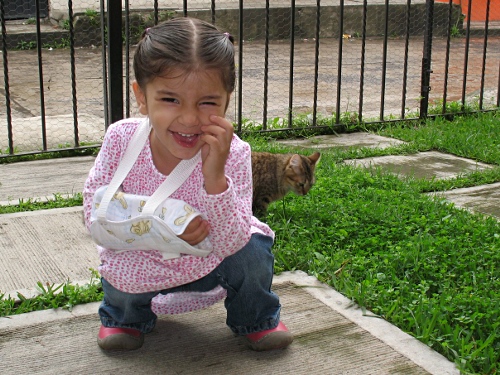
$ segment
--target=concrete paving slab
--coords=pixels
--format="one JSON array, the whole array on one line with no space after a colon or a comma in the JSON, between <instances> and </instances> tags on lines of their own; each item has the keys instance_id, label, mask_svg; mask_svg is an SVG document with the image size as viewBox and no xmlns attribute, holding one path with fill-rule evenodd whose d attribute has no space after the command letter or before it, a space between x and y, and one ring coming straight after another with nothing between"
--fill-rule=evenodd
<instances>
[{"instance_id":1,"label":"concrete paving slab","mask_svg":"<svg viewBox=\"0 0 500 375\"><path fill-rule=\"evenodd\" d=\"M359 148L364 147L375 148L379 148L383 149L389 147L400 145L406 143L400 140L386 137L384 137L371 133L357 132L348 134L344 133L332 135L324 135L316 136L304 139L280 140L276 142L285 145L300 148L325 149L332 148L344 148L355 147Z\"/></svg>"},{"instance_id":2,"label":"concrete paving slab","mask_svg":"<svg viewBox=\"0 0 500 375\"><path fill-rule=\"evenodd\" d=\"M89 171L94 163L96 157L90 156L78 157L42 160L5 164L0 164L0 205L13 204L18 204L19 199L35 199L44 200L48 198L53 198L54 194L69 195L82 192L83 186Z\"/></svg>"},{"instance_id":3,"label":"concrete paving slab","mask_svg":"<svg viewBox=\"0 0 500 375\"><path fill-rule=\"evenodd\" d=\"M98 304L79 305L70 312L60 309L32 313L0 319L0 358L3 374L35 373L40 374L136 374L281 374L285 373L304 374L459 374L454 364L413 338L381 319L362 314L348 299L304 273L296 272L276 276L273 289L280 295L283 306L282 317L294 334L296 339L286 350L258 353L247 349L241 339L233 336L225 324L225 310L221 302L205 310L174 316L161 316L154 331L146 336L145 344L140 350L126 353L105 353L96 346L96 333L100 324L96 312Z\"/></svg>"},{"instance_id":4,"label":"concrete paving slab","mask_svg":"<svg viewBox=\"0 0 500 375\"><path fill-rule=\"evenodd\" d=\"M371 167L380 167L399 175L410 176L418 178L431 179L435 178L440 179L450 178L462 174L492 168L492 166L487 164L468 159L434 151L424 152L411 155L395 155L369 158L359 159L349 159L344 161L344 163L356 166Z\"/></svg>"},{"instance_id":5,"label":"concrete paving slab","mask_svg":"<svg viewBox=\"0 0 500 375\"><path fill-rule=\"evenodd\" d=\"M435 195L442 196L456 205L456 206L468 209L474 212L478 212L500 218L500 183L496 183L492 184L484 185L468 188L456 189L444 192L436 193L432 193Z\"/></svg>"},{"instance_id":6,"label":"concrete paving slab","mask_svg":"<svg viewBox=\"0 0 500 375\"><path fill-rule=\"evenodd\" d=\"M58 284L71 281L89 280L91 275L90 268L96 269L100 263L96 248L83 224L82 207L46 210L0 215L0 292L10 292L33 287L39 282L53 284Z\"/></svg>"}]
</instances>

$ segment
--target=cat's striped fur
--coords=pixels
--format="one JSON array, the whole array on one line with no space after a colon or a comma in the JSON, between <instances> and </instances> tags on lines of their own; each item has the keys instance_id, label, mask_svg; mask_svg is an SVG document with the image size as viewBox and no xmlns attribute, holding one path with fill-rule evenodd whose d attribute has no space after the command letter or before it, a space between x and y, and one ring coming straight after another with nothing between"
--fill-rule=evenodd
<instances>
[{"instance_id":1,"label":"cat's striped fur","mask_svg":"<svg viewBox=\"0 0 500 375\"><path fill-rule=\"evenodd\" d=\"M252 152L253 194L253 203L252 208L254 216L261 216L265 214L270 203L283 198L287 193L291 191L298 195L306 195L315 182L315 168L320 158L320 153L316 152L309 156L294 154L277 154L265 152Z\"/></svg>"}]
</instances>

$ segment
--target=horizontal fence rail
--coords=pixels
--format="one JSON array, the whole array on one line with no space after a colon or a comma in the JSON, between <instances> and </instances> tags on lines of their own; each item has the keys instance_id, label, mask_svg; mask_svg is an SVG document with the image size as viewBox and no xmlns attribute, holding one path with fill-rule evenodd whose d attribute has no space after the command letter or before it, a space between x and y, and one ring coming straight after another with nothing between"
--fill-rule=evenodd
<instances>
[{"instance_id":1,"label":"horizontal fence rail","mask_svg":"<svg viewBox=\"0 0 500 375\"><path fill-rule=\"evenodd\" d=\"M19 1L1 0L0 4L2 61L4 82L0 110L0 159L16 155L66 151L83 151L100 145L107 126L118 119L139 115L130 86L133 76L131 61L136 44L145 28L173 17L191 16L201 18L232 34L236 42L237 85L226 116L236 124L238 131L285 131L315 128L320 132L352 125L427 118L431 116L497 109L500 105L500 0L472 0L464 10L451 0L362 0L250 0L246 1L200 0L129 0L122 3L110 0L91 1L53 0Z\"/></svg>"}]
</instances>

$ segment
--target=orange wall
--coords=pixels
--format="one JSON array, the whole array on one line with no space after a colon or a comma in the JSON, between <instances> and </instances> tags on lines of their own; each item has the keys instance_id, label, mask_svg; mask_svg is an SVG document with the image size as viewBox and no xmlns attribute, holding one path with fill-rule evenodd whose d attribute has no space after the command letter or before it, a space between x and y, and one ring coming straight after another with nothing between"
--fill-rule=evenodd
<instances>
[{"instance_id":1,"label":"orange wall","mask_svg":"<svg viewBox=\"0 0 500 375\"><path fill-rule=\"evenodd\" d=\"M486 21L486 14L487 0L451 0L455 4L461 5L463 15L467 15L468 11L469 3L472 3L471 14L471 21ZM489 21L500 21L500 0L490 0ZM448 0L436 0L436 1L448 3Z\"/></svg>"}]
</instances>

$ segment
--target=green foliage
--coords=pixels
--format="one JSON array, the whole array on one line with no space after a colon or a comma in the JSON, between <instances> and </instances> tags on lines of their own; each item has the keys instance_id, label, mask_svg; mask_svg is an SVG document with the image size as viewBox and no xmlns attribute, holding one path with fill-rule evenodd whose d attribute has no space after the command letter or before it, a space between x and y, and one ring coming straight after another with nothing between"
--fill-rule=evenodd
<instances>
[{"instance_id":1,"label":"green foliage","mask_svg":"<svg viewBox=\"0 0 500 375\"><path fill-rule=\"evenodd\" d=\"M317 183L307 196L299 197L291 195L271 205L266 220L276 233L275 252L275 271L303 270L330 285L366 309L389 321L455 362L464 373L495 374L500 367L500 235L500 223L493 218L463 210L440 198L422 194L431 191L440 191L500 181L500 115L499 111L456 118L452 122L440 117L423 123L409 122L387 124L378 130L379 134L405 140L408 144L383 149L357 148L324 150L317 172ZM399 178L379 168L359 168L340 163L346 159L410 153L435 149L499 166L443 180L424 180L413 178ZM249 138L253 148L259 150L274 147L274 142L262 142ZM283 147L272 152L287 152Z\"/></svg>"},{"instance_id":2,"label":"green foliage","mask_svg":"<svg viewBox=\"0 0 500 375\"><path fill-rule=\"evenodd\" d=\"M47 309L60 308L70 309L77 305L87 303L101 301L103 296L102 288L99 276L97 270L91 270L91 278L89 283L82 286L78 285L73 285L68 282L58 285L37 283L37 288L38 296L29 299L20 293L17 294L17 298L7 297L3 294L0 294L0 316L5 316Z\"/></svg>"},{"instance_id":3,"label":"green foliage","mask_svg":"<svg viewBox=\"0 0 500 375\"><path fill-rule=\"evenodd\" d=\"M80 148L72 149L74 148L63 150L37 154L20 154L19 150L15 149L14 151L15 155L8 155L10 150L8 149L4 151L5 156L4 157L0 151L0 164L12 163L24 161L42 160L59 158L66 157L80 156L91 155L97 155L99 148L95 146L94 147L95 143L87 145L83 141ZM66 145L67 148L72 145Z\"/></svg>"},{"instance_id":4,"label":"green foliage","mask_svg":"<svg viewBox=\"0 0 500 375\"><path fill-rule=\"evenodd\" d=\"M60 26L63 30L69 30L70 28L70 23L68 19L65 19L59 22Z\"/></svg>"},{"instance_id":5,"label":"green foliage","mask_svg":"<svg viewBox=\"0 0 500 375\"><path fill-rule=\"evenodd\" d=\"M378 132L381 135L388 136L410 142L419 150L437 150L464 157L470 158L487 163L500 165L500 138L499 133L500 111L495 112L479 113L462 117L458 117L453 121L449 121L442 117L438 117L423 124L409 123L399 123L389 124Z\"/></svg>"},{"instance_id":6,"label":"green foliage","mask_svg":"<svg viewBox=\"0 0 500 375\"><path fill-rule=\"evenodd\" d=\"M19 203L17 205L17 198L16 200L16 204L8 205L4 206L0 205L0 214L5 214L10 213L31 211L58 208L81 206L83 203L83 197L81 193L77 193L70 197L67 198L57 193L53 195L53 198L42 201L30 199L19 199Z\"/></svg>"},{"instance_id":7,"label":"green foliage","mask_svg":"<svg viewBox=\"0 0 500 375\"><path fill-rule=\"evenodd\" d=\"M16 47L16 49L21 50L27 50L36 49L37 47L37 42L35 41L19 41Z\"/></svg>"},{"instance_id":8,"label":"green foliage","mask_svg":"<svg viewBox=\"0 0 500 375\"><path fill-rule=\"evenodd\" d=\"M499 362L500 330L500 269L500 224L494 219L459 209L439 199L421 194L418 184L401 180L380 170L368 170L335 163L335 159L330 153L324 153L318 169L317 183L307 196L301 197L290 195L270 207L267 222L276 232L275 252L277 272L300 269L327 283L360 305L394 324L454 361L466 371L474 373L493 373Z\"/></svg>"},{"instance_id":9,"label":"green foliage","mask_svg":"<svg viewBox=\"0 0 500 375\"><path fill-rule=\"evenodd\" d=\"M49 43L44 43L42 47L46 49L60 49L69 48L70 46L71 41L69 37L65 37L53 41Z\"/></svg>"},{"instance_id":10,"label":"green foliage","mask_svg":"<svg viewBox=\"0 0 500 375\"><path fill-rule=\"evenodd\" d=\"M92 26L99 27L100 25L100 13L95 10L91 9L87 9L84 13L84 14L89 21L89 22Z\"/></svg>"}]
</instances>

